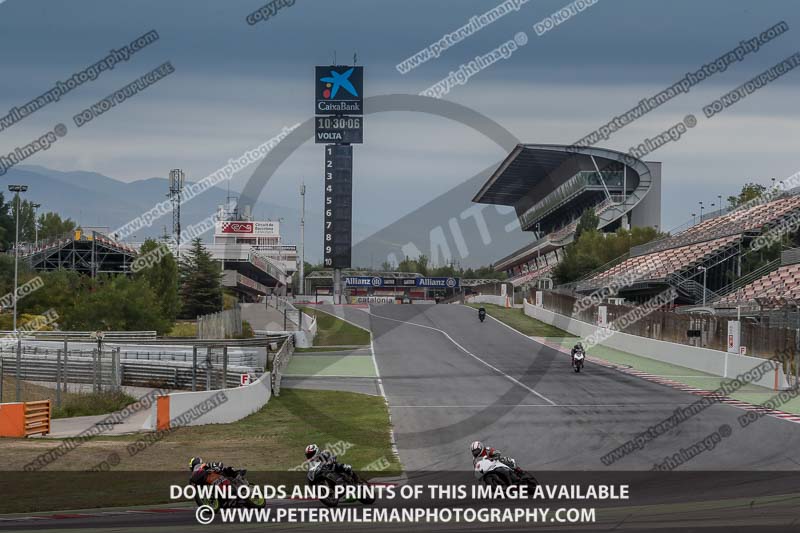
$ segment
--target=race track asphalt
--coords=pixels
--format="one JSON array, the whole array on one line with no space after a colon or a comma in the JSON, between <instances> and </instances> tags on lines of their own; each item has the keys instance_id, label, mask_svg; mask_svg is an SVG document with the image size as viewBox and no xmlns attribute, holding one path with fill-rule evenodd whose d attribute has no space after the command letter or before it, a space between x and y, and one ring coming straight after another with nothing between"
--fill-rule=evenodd
<instances>
[{"instance_id":1,"label":"race track asphalt","mask_svg":"<svg viewBox=\"0 0 800 533\"><path fill-rule=\"evenodd\" d=\"M646 470L727 424L733 432L716 446L683 465L682 469L709 470L795 470L800 468L800 425L766 416L749 427L741 428L736 420L744 411L722 403L713 405L607 467L600 458L652 425L669 417L676 410L698 400L697 396L589 363L579 375L571 370L568 356L536 342L490 317L481 324L474 309L459 305L384 305L370 307L370 319L375 355L391 411L400 458L407 471L470 469L469 442L479 439L517 459L520 464L533 470ZM348 308L347 315L365 311Z\"/></svg>"},{"instance_id":2,"label":"race track asphalt","mask_svg":"<svg viewBox=\"0 0 800 533\"><path fill-rule=\"evenodd\" d=\"M336 309L336 314L372 330L374 355L391 413L399 456L409 476L435 477L435 472L459 472L468 477L471 464L468 446L476 438L501 449L543 480L561 470L617 473L649 470L655 463L691 445L727 424L732 434L682 466L681 470L747 471L768 470L785 475L772 494L790 496L753 505L754 498L734 505L714 498L736 497L736 479L718 488L712 477L700 491L707 504L693 507L694 497L682 500L687 482L682 478L662 485L650 511L623 506L605 518L608 528L641 532L669 522L672 526L732 531L731 526L759 524L755 529L782 531L785 524L798 523L799 490L792 470L800 469L800 425L766 416L748 428L741 428L736 419L745 412L733 406L716 403L607 467L599 458L675 411L698 400L697 396L590 363L579 375L571 371L567 355L536 342L490 317L481 325L473 308L457 305L384 305L363 309L348 307ZM148 532L198 530L192 510L158 513L116 512L59 520L0 521L0 530L104 530ZM362 530L408 531L413 525L291 525L292 530ZM424 527L420 530L497 530L497 526L481 528L453 524ZM253 524L234 527L243 531L281 528L280 524ZM203 529L207 531L226 530L232 526L216 523ZM769 478L757 484L760 496L772 484ZM287 502L274 505L297 505L301 502Z\"/></svg>"}]
</instances>

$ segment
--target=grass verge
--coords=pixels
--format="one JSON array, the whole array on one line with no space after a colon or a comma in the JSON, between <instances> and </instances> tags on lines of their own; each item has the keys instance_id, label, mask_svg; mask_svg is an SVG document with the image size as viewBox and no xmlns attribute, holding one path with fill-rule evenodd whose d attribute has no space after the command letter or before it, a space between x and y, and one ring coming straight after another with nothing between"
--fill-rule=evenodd
<instances>
[{"instance_id":1,"label":"grass verge","mask_svg":"<svg viewBox=\"0 0 800 533\"><path fill-rule=\"evenodd\" d=\"M52 408L52 418L58 418L99 415L121 410L125 407L136 402L136 398L122 391L102 391L104 392L68 394L62 401L61 408Z\"/></svg>"},{"instance_id":2,"label":"grass verge","mask_svg":"<svg viewBox=\"0 0 800 533\"><path fill-rule=\"evenodd\" d=\"M340 345L338 346L315 346L307 348L295 348L295 353L309 353L332 352L349 352L356 349L363 348L368 348L368 346L361 346L357 345L353 346Z\"/></svg>"},{"instance_id":3,"label":"grass verge","mask_svg":"<svg viewBox=\"0 0 800 533\"><path fill-rule=\"evenodd\" d=\"M714 390L718 388L724 383L730 381L732 377L726 378L640 356L601 345L597 345L588 350L588 355L598 357L616 365L624 366L673 380L694 387L706 390ZM748 383L731 395L732 398L754 404L761 404L779 393L771 389ZM800 415L800 397L795 397L780 405L776 409ZM575 342L573 337L569 339L550 339L550 341L559 344L565 348L571 348Z\"/></svg>"},{"instance_id":4,"label":"grass verge","mask_svg":"<svg viewBox=\"0 0 800 533\"><path fill-rule=\"evenodd\" d=\"M299 307L306 315L317 317L317 335L314 342L322 346L341 345L368 345L370 342L369 332L366 330L349 323L329 314L312 307Z\"/></svg>"},{"instance_id":5,"label":"grass verge","mask_svg":"<svg viewBox=\"0 0 800 533\"><path fill-rule=\"evenodd\" d=\"M55 389L22 380L21 385L21 401L28 401L51 400L52 412L52 417L57 418L98 415L110 413L120 410L126 406L135 402L135 398L123 392L112 392L84 393L74 392L62 393L62 404L60 408L55 406L56 394ZM5 375L3 382L2 391L2 402L16 402L16 379Z\"/></svg>"},{"instance_id":6,"label":"grass verge","mask_svg":"<svg viewBox=\"0 0 800 533\"><path fill-rule=\"evenodd\" d=\"M523 308L507 308L488 303L480 304L471 303L466 305L475 308L484 307L489 315L514 328L526 335L546 337L573 337L572 335L558 328L545 323L524 314Z\"/></svg>"},{"instance_id":7,"label":"grass verge","mask_svg":"<svg viewBox=\"0 0 800 533\"><path fill-rule=\"evenodd\" d=\"M39 472L7 473L14 488L14 497L0 499L0 513L7 513L168 503L170 482L184 484L188 477L187 465L190 457L198 455L209 461L221 461L233 466L248 469L251 482L274 482L276 474L302 465L304 447L313 441L322 447L339 447L339 459L352 465L358 472L377 460L389 467L380 472L364 472L367 477L393 475L400 472L401 466L391 451L388 409L383 398L348 392L284 389L279 397L273 397L263 409L235 423L179 428L132 457L126 450L143 435L99 436L87 441ZM60 442L56 439L4 439L0 451L0 461L7 465L24 465L39 455L55 448ZM115 453L120 462L108 472L85 472L108 458Z\"/></svg>"}]
</instances>

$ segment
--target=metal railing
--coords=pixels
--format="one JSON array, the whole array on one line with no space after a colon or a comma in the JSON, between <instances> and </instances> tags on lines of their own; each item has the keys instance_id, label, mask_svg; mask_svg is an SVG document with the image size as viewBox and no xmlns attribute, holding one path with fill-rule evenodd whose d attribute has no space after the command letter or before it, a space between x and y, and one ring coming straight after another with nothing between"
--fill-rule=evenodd
<instances>
[{"instance_id":1,"label":"metal railing","mask_svg":"<svg viewBox=\"0 0 800 533\"><path fill-rule=\"evenodd\" d=\"M191 340L191 345L186 347L187 340L153 340L148 342L164 353L142 352L139 358L129 357L134 351L128 346L108 343L98 348L87 349L85 343L64 341L34 341L36 345L26 345L21 342L14 345L0 346L0 376L18 378L19 382L30 381L54 384L56 391L56 405L60 406L62 393L68 392L69 385L76 391L117 390L121 385L197 390L202 387L207 390L239 386L242 374L263 374L271 353L278 353L277 368L280 373L288 362L287 350L293 348L293 337L289 335L274 336L235 340ZM169 353L170 345L175 349L175 353ZM3 382L0 378L0 395Z\"/></svg>"},{"instance_id":2,"label":"metal railing","mask_svg":"<svg viewBox=\"0 0 800 533\"><path fill-rule=\"evenodd\" d=\"M289 336L276 353L273 358L271 367L272 391L273 395L278 396L280 395L282 376L288 366L294 351L294 336Z\"/></svg>"},{"instance_id":3,"label":"metal railing","mask_svg":"<svg viewBox=\"0 0 800 533\"><path fill-rule=\"evenodd\" d=\"M731 283L716 291L717 296L714 301L718 301L735 292L759 278L775 270L781 266L781 259L776 259L740 277Z\"/></svg>"}]
</instances>

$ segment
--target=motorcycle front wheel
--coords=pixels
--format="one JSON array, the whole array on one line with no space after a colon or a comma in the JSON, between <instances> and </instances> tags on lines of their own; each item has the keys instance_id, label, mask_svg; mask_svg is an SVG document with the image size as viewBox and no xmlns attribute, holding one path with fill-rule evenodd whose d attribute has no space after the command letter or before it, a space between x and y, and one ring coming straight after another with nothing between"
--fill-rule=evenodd
<instances>
[{"instance_id":1,"label":"motorcycle front wheel","mask_svg":"<svg viewBox=\"0 0 800 533\"><path fill-rule=\"evenodd\" d=\"M493 486L506 486L510 483L502 476L494 472L490 472L483 477L483 481L486 485Z\"/></svg>"},{"instance_id":2,"label":"motorcycle front wheel","mask_svg":"<svg viewBox=\"0 0 800 533\"><path fill-rule=\"evenodd\" d=\"M332 480L326 478L321 484L325 484L329 488L330 494L327 498L321 498L319 501L328 507L337 507L339 503L339 498L335 495L335 491L336 483Z\"/></svg>"},{"instance_id":3,"label":"motorcycle front wheel","mask_svg":"<svg viewBox=\"0 0 800 533\"><path fill-rule=\"evenodd\" d=\"M359 498L359 500L362 504L369 505L375 503L376 499L373 495L369 497ZM364 487L369 487L369 483L365 481L359 481L359 485L366 486Z\"/></svg>"}]
</instances>

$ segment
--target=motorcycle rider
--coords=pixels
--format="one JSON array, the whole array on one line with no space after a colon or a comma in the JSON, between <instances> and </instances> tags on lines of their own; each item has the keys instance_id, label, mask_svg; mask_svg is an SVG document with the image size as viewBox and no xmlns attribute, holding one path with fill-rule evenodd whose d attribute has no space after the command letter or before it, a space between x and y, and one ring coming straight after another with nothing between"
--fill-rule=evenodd
<instances>
[{"instance_id":1,"label":"motorcycle rider","mask_svg":"<svg viewBox=\"0 0 800 533\"><path fill-rule=\"evenodd\" d=\"M350 464L338 463L336 456L327 450L321 450L316 444L312 443L305 448L305 457L308 462L316 461L320 461L324 464L330 466L334 472L341 474L341 473L352 474L352 468Z\"/></svg>"},{"instance_id":2,"label":"motorcycle rider","mask_svg":"<svg viewBox=\"0 0 800 533\"><path fill-rule=\"evenodd\" d=\"M478 310L478 315L480 320L483 321L486 315L486 311L484 307L480 307Z\"/></svg>"},{"instance_id":3,"label":"motorcycle rider","mask_svg":"<svg viewBox=\"0 0 800 533\"><path fill-rule=\"evenodd\" d=\"M577 352L581 352L585 355L585 351L583 347L581 342L579 342L572 348L571 353L571 363L574 367L575 361L575 355Z\"/></svg>"},{"instance_id":4,"label":"motorcycle rider","mask_svg":"<svg viewBox=\"0 0 800 533\"><path fill-rule=\"evenodd\" d=\"M239 471L230 466L226 466L221 462L210 462L206 463L201 457L197 456L190 459L190 465L191 475L190 482L194 484L205 484L207 476L213 472L220 474L226 477L235 477Z\"/></svg>"},{"instance_id":5,"label":"motorcycle rider","mask_svg":"<svg viewBox=\"0 0 800 533\"><path fill-rule=\"evenodd\" d=\"M480 441L475 441L469 446L473 457L473 466L477 463L479 459L486 458L492 460L497 460L512 469L519 472L521 469L517 467L515 459L508 457L502 455L498 449L491 447L487 447Z\"/></svg>"}]
</instances>

